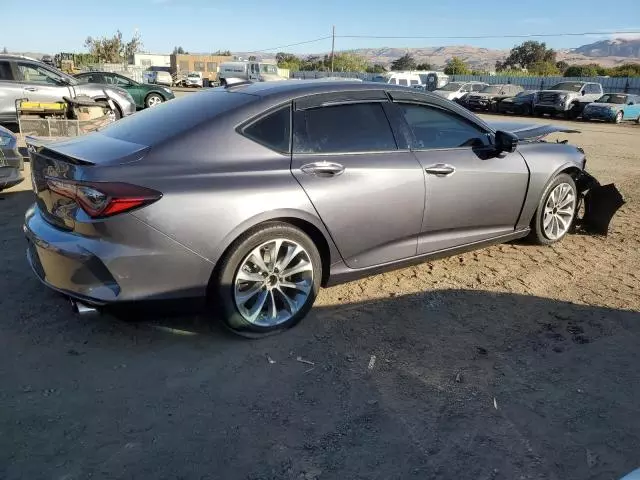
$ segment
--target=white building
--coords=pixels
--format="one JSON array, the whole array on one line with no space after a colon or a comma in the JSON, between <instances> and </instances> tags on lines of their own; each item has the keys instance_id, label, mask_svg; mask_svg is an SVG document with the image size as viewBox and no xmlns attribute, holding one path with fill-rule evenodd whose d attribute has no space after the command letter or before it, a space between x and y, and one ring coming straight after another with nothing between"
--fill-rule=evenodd
<instances>
[{"instance_id":1,"label":"white building","mask_svg":"<svg viewBox=\"0 0 640 480\"><path fill-rule=\"evenodd\" d=\"M166 54L137 53L133 55L133 65L137 66L146 67L150 67L154 66L159 67L171 67L170 55Z\"/></svg>"}]
</instances>

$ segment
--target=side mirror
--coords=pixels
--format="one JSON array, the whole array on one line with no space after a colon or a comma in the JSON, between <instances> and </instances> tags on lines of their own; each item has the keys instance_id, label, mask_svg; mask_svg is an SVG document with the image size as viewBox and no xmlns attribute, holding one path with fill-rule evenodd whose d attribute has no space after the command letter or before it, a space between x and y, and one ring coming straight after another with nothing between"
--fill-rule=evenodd
<instances>
[{"instance_id":1,"label":"side mirror","mask_svg":"<svg viewBox=\"0 0 640 480\"><path fill-rule=\"evenodd\" d=\"M627 104L630 105L634 105L634 103L635 102L631 101Z\"/></svg>"},{"instance_id":2,"label":"side mirror","mask_svg":"<svg viewBox=\"0 0 640 480\"><path fill-rule=\"evenodd\" d=\"M581 94L583 97L586 93L587 92L583 90L581 93Z\"/></svg>"},{"instance_id":3,"label":"side mirror","mask_svg":"<svg viewBox=\"0 0 640 480\"><path fill-rule=\"evenodd\" d=\"M514 134L510 132L502 131L497 131L495 134L495 145L497 153L508 152L506 153L511 153L515 151L517 147L518 143L518 137Z\"/></svg>"}]
</instances>

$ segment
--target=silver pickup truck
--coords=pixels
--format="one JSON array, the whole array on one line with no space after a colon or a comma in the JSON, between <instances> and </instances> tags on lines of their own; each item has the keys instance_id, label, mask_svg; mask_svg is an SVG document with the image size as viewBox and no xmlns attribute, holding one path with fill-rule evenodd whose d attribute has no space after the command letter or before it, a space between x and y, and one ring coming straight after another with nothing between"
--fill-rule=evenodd
<instances>
[{"instance_id":1,"label":"silver pickup truck","mask_svg":"<svg viewBox=\"0 0 640 480\"><path fill-rule=\"evenodd\" d=\"M598 83L574 81L563 81L548 89L540 91L534 96L533 109L535 115L541 115L547 113L552 115L557 114L562 114L569 119L574 119L578 117L587 104L595 101L603 95L603 90L602 85Z\"/></svg>"}]
</instances>

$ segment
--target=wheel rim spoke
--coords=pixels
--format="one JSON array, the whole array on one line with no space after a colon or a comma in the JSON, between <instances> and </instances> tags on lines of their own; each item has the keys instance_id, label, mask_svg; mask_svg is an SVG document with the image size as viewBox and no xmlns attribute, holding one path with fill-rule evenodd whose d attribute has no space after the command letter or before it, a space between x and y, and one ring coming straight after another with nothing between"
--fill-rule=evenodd
<instances>
[{"instance_id":1,"label":"wheel rim spoke","mask_svg":"<svg viewBox=\"0 0 640 480\"><path fill-rule=\"evenodd\" d=\"M291 299L282 289L282 284L281 286L276 289L276 290L280 295L280 296L285 302L286 303L289 310L290 314L294 314L297 310L297 306L296 305Z\"/></svg>"},{"instance_id":2,"label":"wheel rim spoke","mask_svg":"<svg viewBox=\"0 0 640 480\"><path fill-rule=\"evenodd\" d=\"M235 280L245 282L260 282L260 283L264 282L264 278L261 274L257 273L248 272L241 269L238 274Z\"/></svg>"},{"instance_id":3,"label":"wheel rim spoke","mask_svg":"<svg viewBox=\"0 0 640 480\"><path fill-rule=\"evenodd\" d=\"M248 261L254 264L258 268L259 268L261 272L268 273L270 270L262 257L262 254L259 248L253 251L250 255Z\"/></svg>"},{"instance_id":4,"label":"wheel rim spoke","mask_svg":"<svg viewBox=\"0 0 640 480\"><path fill-rule=\"evenodd\" d=\"M263 289L263 284L255 284L247 290L236 292L236 298L239 303L243 305L247 303L251 299L259 292Z\"/></svg>"},{"instance_id":5,"label":"wheel rim spoke","mask_svg":"<svg viewBox=\"0 0 640 480\"><path fill-rule=\"evenodd\" d=\"M311 271L313 267L312 266L311 262L307 261L301 261L298 265L282 272L282 277L286 279L298 273L306 272L307 271Z\"/></svg>"},{"instance_id":6,"label":"wheel rim spoke","mask_svg":"<svg viewBox=\"0 0 640 480\"><path fill-rule=\"evenodd\" d=\"M248 312L248 317L245 317L250 321L254 321L257 319L261 312L267 299L268 293L266 290L263 290L258 298L256 302Z\"/></svg>"}]
</instances>

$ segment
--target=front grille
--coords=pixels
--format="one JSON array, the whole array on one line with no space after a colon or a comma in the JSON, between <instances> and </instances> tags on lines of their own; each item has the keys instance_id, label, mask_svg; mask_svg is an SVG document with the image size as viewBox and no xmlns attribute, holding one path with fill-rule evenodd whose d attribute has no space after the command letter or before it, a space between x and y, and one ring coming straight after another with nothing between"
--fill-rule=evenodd
<instances>
[{"instance_id":1,"label":"front grille","mask_svg":"<svg viewBox=\"0 0 640 480\"><path fill-rule=\"evenodd\" d=\"M541 92L538 96L538 98L539 102L550 103L555 103L558 98L558 94L556 93L551 93Z\"/></svg>"}]
</instances>

